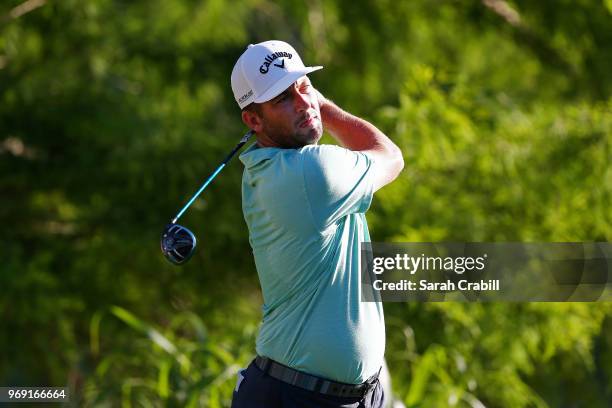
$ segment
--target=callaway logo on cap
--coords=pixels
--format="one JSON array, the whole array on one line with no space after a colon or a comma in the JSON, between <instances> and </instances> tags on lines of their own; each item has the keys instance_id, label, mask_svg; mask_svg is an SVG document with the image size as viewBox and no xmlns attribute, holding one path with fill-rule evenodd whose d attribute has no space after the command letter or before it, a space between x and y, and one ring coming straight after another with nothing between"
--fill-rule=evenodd
<instances>
[{"instance_id":1,"label":"callaway logo on cap","mask_svg":"<svg viewBox=\"0 0 612 408\"><path fill-rule=\"evenodd\" d=\"M321 66L305 67L300 57L292 46L282 41L272 40L253 45L249 45L244 53L240 56L233 69L231 77L231 84L235 99L241 109L254 102L262 103L270 100L281 93L301 77L309 73L324 68Z\"/></svg>"}]
</instances>

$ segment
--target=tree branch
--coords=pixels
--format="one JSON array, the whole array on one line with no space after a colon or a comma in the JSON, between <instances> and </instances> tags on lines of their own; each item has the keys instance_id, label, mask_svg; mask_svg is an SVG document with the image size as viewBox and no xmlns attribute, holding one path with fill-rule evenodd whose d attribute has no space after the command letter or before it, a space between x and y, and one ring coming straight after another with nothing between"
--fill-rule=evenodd
<instances>
[{"instance_id":1,"label":"tree branch","mask_svg":"<svg viewBox=\"0 0 612 408\"><path fill-rule=\"evenodd\" d=\"M498 15L503 18L510 24L515 27L521 26L521 19L519 13L515 10L503 0L483 0L483 4L492 11Z\"/></svg>"},{"instance_id":2,"label":"tree branch","mask_svg":"<svg viewBox=\"0 0 612 408\"><path fill-rule=\"evenodd\" d=\"M527 46L540 60L543 64L552 66L563 71L574 79L577 77L576 72L572 64L568 61L554 48L538 35L528 26L523 21L518 11L513 8L504 0L482 0L483 5L490 11L510 25L513 29L513 35L518 42Z\"/></svg>"},{"instance_id":3,"label":"tree branch","mask_svg":"<svg viewBox=\"0 0 612 408\"><path fill-rule=\"evenodd\" d=\"M28 0L11 9L8 14L1 17L0 22L4 23L12 19L16 19L36 9L45 5L47 0Z\"/></svg>"}]
</instances>

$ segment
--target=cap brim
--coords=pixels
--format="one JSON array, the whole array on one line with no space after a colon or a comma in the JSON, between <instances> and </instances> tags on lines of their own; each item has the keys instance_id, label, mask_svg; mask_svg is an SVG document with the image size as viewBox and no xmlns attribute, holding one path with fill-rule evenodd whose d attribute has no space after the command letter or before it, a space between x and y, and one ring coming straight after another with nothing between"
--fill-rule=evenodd
<instances>
[{"instance_id":1,"label":"cap brim","mask_svg":"<svg viewBox=\"0 0 612 408\"><path fill-rule=\"evenodd\" d=\"M268 101L272 99L277 96L285 90L292 84L300 78L305 75L323 68L323 66L315 66L313 67L305 67L304 69L288 72L283 78L278 81L261 95L253 100L256 103L263 103Z\"/></svg>"}]
</instances>

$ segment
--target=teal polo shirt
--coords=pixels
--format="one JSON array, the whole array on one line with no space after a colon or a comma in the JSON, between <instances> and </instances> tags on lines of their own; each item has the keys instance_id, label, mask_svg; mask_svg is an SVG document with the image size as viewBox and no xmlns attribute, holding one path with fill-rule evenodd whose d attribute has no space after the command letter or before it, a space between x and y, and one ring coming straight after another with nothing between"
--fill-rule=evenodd
<instances>
[{"instance_id":1,"label":"teal polo shirt","mask_svg":"<svg viewBox=\"0 0 612 408\"><path fill-rule=\"evenodd\" d=\"M257 353L300 371L346 383L361 383L378 371L383 362L385 343L384 315L381 303L360 301L360 243L370 241L365 215L373 196L372 161L366 154L331 145L310 145L297 149L261 148L254 144L239 156L245 167L242 184L243 213L249 230L249 237L264 299L263 316L256 346Z\"/></svg>"}]
</instances>

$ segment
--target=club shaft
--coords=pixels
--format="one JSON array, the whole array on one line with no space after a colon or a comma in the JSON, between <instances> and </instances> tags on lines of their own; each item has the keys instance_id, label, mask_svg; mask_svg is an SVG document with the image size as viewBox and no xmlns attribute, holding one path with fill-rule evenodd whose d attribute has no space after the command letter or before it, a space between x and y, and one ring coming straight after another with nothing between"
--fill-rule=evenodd
<instances>
[{"instance_id":1,"label":"club shaft","mask_svg":"<svg viewBox=\"0 0 612 408\"><path fill-rule=\"evenodd\" d=\"M254 133L253 131L248 131L243 137L240 141L234 148L226 157L212 174L208 178L201 187L192 197L187 203L171 221L172 224L176 223L177 221L189 207L198 197L221 171L236 153L248 140Z\"/></svg>"}]
</instances>

